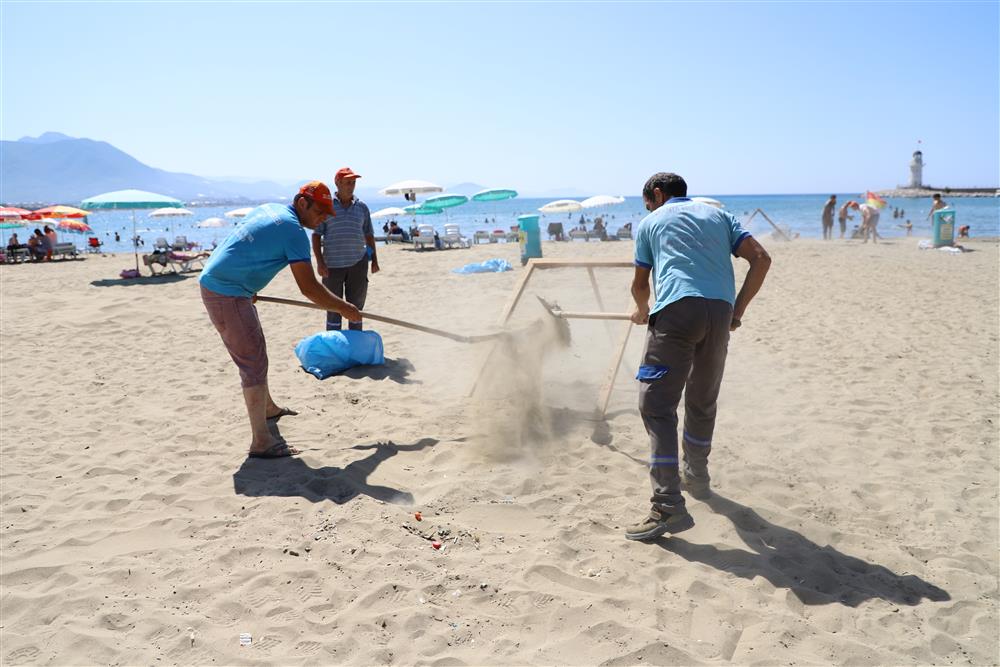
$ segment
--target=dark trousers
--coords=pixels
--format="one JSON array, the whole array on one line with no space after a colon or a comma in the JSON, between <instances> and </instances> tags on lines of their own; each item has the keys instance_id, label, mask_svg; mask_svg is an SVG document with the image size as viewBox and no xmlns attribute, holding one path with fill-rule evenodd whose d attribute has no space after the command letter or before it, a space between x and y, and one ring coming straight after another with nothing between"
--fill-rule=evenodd
<instances>
[{"instance_id":1,"label":"dark trousers","mask_svg":"<svg viewBox=\"0 0 1000 667\"><path fill-rule=\"evenodd\" d=\"M685 400L685 420L682 439L686 471L699 479L708 479L708 463L715 423L717 402L727 354L733 307L727 301L688 297L670 304L650 317L642 368L639 407L643 422L651 441L650 476L653 489L652 504L655 509L669 513L684 509L685 501L681 494L678 455L677 408L683 392Z\"/></svg>"},{"instance_id":2,"label":"dark trousers","mask_svg":"<svg viewBox=\"0 0 1000 667\"><path fill-rule=\"evenodd\" d=\"M338 268L328 268L328 274L322 281L325 287L335 295L344 299L361 310L364 308L368 285L368 262L366 257L350 267ZM332 311L327 311L326 330L340 330L342 326L342 318L340 314ZM362 322L353 322L348 324L351 330L362 330Z\"/></svg>"}]
</instances>

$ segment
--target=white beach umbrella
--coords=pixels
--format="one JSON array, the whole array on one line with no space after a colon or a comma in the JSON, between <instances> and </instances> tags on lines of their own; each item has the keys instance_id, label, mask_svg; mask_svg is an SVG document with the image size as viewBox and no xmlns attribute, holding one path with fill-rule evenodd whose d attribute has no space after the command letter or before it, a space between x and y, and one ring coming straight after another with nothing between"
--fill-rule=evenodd
<instances>
[{"instance_id":1,"label":"white beach umbrella","mask_svg":"<svg viewBox=\"0 0 1000 667\"><path fill-rule=\"evenodd\" d=\"M253 209L253 207L246 207L233 210L225 213L225 217L230 218L240 218L244 217L250 213Z\"/></svg>"},{"instance_id":2,"label":"white beach umbrella","mask_svg":"<svg viewBox=\"0 0 1000 667\"><path fill-rule=\"evenodd\" d=\"M196 227L201 228L215 228L222 227L228 224L224 219L217 217L212 217L197 223Z\"/></svg>"},{"instance_id":3,"label":"white beach umbrella","mask_svg":"<svg viewBox=\"0 0 1000 667\"><path fill-rule=\"evenodd\" d=\"M193 211L183 208L161 208L148 213L149 217L172 217L177 216L177 217L194 215Z\"/></svg>"},{"instance_id":4,"label":"white beach umbrella","mask_svg":"<svg viewBox=\"0 0 1000 667\"><path fill-rule=\"evenodd\" d=\"M700 197L693 197L692 201L706 204L720 209L724 208L724 204L717 200L712 198L698 196Z\"/></svg>"},{"instance_id":5,"label":"white beach umbrella","mask_svg":"<svg viewBox=\"0 0 1000 667\"><path fill-rule=\"evenodd\" d=\"M604 207L621 204L625 202L625 198L620 196L598 195L587 198L580 203L583 209Z\"/></svg>"},{"instance_id":6,"label":"white beach umbrella","mask_svg":"<svg viewBox=\"0 0 1000 667\"><path fill-rule=\"evenodd\" d=\"M564 199L550 202L539 208L539 211L546 214L567 213L572 213L582 210L583 206L579 201Z\"/></svg>"},{"instance_id":7,"label":"white beach umbrella","mask_svg":"<svg viewBox=\"0 0 1000 667\"><path fill-rule=\"evenodd\" d=\"M371 218L395 217L408 215L404 209L396 207L388 207L379 210L371 214Z\"/></svg>"},{"instance_id":8,"label":"white beach umbrella","mask_svg":"<svg viewBox=\"0 0 1000 667\"><path fill-rule=\"evenodd\" d=\"M384 196L403 195L410 201L416 201L416 195L421 194L443 192L444 188L436 184L420 180L412 179L398 182L388 186L378 192Z\"/></svg>"}]
</instances>

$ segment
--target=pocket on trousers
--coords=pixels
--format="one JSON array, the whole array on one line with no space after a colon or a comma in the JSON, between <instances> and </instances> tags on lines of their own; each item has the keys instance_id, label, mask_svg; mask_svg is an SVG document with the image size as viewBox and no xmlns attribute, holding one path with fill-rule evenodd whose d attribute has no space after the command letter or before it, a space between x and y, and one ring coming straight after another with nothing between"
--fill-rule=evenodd
<instances>
[{"instance_id":1,"label":"pocket on trousers","mask_svg":"<svg viewBox=\"0 0 1000 667\"><path fill-rule=\"evenodd\" d=\"M636 377L638 381L649 383L662 378L669 373L669 367L660 365L641 365L638 370Z\"/></svg>"}]
</instances>

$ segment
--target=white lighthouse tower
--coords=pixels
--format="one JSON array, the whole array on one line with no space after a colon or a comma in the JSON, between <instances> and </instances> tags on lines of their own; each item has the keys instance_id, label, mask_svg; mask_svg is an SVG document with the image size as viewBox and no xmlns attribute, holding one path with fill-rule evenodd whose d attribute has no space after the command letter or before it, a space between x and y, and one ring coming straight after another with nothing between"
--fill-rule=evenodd
<instances>
[{"instance_id":1,"label":"white lighthouse tower","mask_svg":"<svg viewBox=\"0 0 1000 667\"><path fill-rule=\"evenodd\" d=\"M918 150L913 153L912 159L909 166L911 174L910 177L909 188L923 188L922 177L922 170L924 165L921 151Z\"/></svg>"}]
</instances>

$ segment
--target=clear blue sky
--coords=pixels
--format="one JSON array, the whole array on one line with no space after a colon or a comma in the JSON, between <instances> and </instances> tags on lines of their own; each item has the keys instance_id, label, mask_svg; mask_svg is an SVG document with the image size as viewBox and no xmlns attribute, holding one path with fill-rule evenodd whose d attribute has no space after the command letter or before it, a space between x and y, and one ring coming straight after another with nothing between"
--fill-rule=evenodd
<instances>
[{"instance_id":1,"label":"clear blue sky","mask_svg":"<svg viewBox=\"0 0 1000 667\"><path fill-rule=\"evenodd\" d=\"M922 139L926 181L940 186L997 185L1000 180L999 3L503 3L56 3L2 1L2 137L11 140L52 130L109 142L151 166L208 176L330 180L337 167L350 164L371 188L405 178L421 178L447 185L465 181L537 191L571 187L586 193L636 194L649 174L664 169L683 174L694 191L705 193L850 192L907 182L909 157Z\"/></svg>"}]
</instances>

